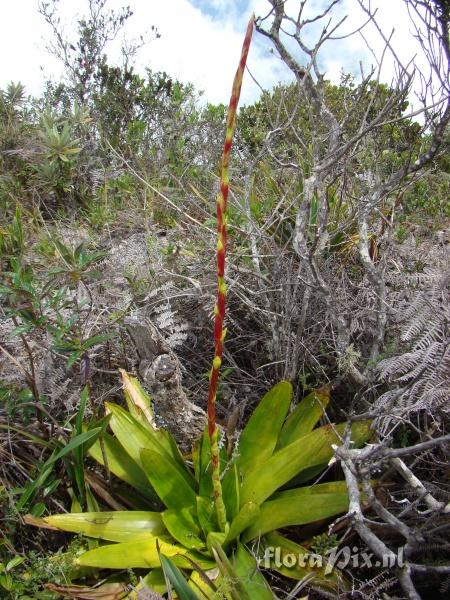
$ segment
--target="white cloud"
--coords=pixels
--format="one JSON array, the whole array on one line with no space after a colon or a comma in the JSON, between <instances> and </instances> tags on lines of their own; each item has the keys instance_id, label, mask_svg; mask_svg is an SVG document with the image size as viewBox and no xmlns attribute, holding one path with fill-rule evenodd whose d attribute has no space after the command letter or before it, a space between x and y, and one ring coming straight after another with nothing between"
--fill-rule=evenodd
<instances>
[{"instance_id":1,"label":"white cloud","mask_svg":"<svg viewBox=\"0 0 450 600\"><path fill-rule=\"evenodd\" d=\"M142 0L109 0L108 7L117 8L129 3L134 13L127 26L127 35L137 37L155 24L162 36L142 49L138 63L142 69L147 66L154 70L162 70L183 81L190 81L199 89L204 89L207 101L227 103L247 21L252 11L257 15L266 15L271 7L265 0L178 0L154 1ZM57 78L61 75L61 67L45 51L44 37L48 39L50 31L37 11L37 0L16 0L3 3L0 27L0 51L3 58L0 73L0 87L4 87L10 80L21 80L31 93L38 93L44 77L39 67L43 66L45 75ZM402 59L407 63L418 49L411 35L411 26L402 0L372 0L372 6L379 6L380 21L387 36L394 25L396 30L394 42ZM340 70L358 72L361 57L367 66L371 61L363 38L357 36L336 42L324 54L323 61L329 77L334 81L338 81ZM262 87L267 88L291 76L281 60L270 52L271 44L265 37L255 35L248 62L250 70ZM356 0L345 0L337 6L339 14L348 13L348 19L343 26L343 31L350 31L362 23L363 15ZM62 21L68 23L68 32L76 20L76 14L86 10L87 0L76 2L61 0ZM251 102L259 96L259 88L250 77L245 77L242 92L242 103ZM367 29L367 37L376 54L380 55L382 48L378 34L373 30ZM394 76L392 56L386 55L384 79L388 81ZM313 0L308 6L312 9L323 4L323 0ZM298 0L288 0L287 7L298 8Z\"/></svg>"},{"instance_id":2,"label":"white cloud","mask_svg":"<svg viewBox=\"0 0 450 600\"><path fill-rule=\"evenodd\" d=\"M37 11L37 2L33 0L17 0L13 2L2 3L2 18L0 22L0 54L2 58L0 69L0 87L5 87L9 81L21 81L31 93L39 91L43 76L40 67L45 64L48 74L58 71L58 65L46 55L45 49L41 37L44 27L42 20Z\"/></svg>"},{"instance_id":3,"label":"white cloud","mask_svg":"<svg viewBox=\"0 0 450 600\"><path fill-rule=\"evenodd\" d=\"M161 38L145 50L142 57L153 70L164 70L181 80L193 82L197 88L205 90L208 101L227 103L229 96L233 77L239 58L245 27L235 27L233 21L229 20L218 21L203 13L185 0L172 0L173 11L168 11L160 2L151 13L151 17L161 33ZM252 63L259 76L264 76L263 84L270 84L273 79L276 67L270 57L265 58L253 45L249 58L249 67ZM250 79L246 77L242 91L243 100L249 100L258 95L256 87ZM146 10L136 5L136 17L140 9L143 17Z\"/></svg>"}]
</instances>

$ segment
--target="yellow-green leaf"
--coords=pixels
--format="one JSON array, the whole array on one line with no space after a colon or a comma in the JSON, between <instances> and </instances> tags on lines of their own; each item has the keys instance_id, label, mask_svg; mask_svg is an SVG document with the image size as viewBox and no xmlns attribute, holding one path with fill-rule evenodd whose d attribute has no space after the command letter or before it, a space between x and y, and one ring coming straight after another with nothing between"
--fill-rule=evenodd
<instances>
[{"instance_id":1,"label":"yellow-green leaf","mask_svg":"<svg viewBox=\"0 0 450 600\"><path fill-rule=\"evenodd\" d=\"M226 538L227 534L228 533L224 532L213 531L208 533L207 538L207 543L208 551L213 555L213 548L217 550L218 547L222 548Z\"/></svg>"},{"instance_id":2,"label":"yellow-green leaf","mask_svg":"<svg viewBox=\"0 0 450 600\"><path fill-rule=\"evenodd\" d=\"M124 395L130 414L145 427L149 429L155 430L157 429L154 421L154 414L151 405L151 401L149 396L145 391L137 379L127 374L125 370L119 369L122 379Z\"/></svg>"},{"instance_id":3,"label":"yellow-green leaf","mask_svg":"<svg viewBox=\"0 0 450 600\"><path fill-rule=\"evenodd\" d=\"M229 587L229 594L228 599L237 600L252 600L252 598L244 587L243 581L237 574L230 560L219 543L213 544L212 551L219 569L224 579L231 584Z\"/></svg>"},{"instance_id":4,"label":"yellow-green leaf","mask_svg":"<svg viewBox=\"0 0 450 600\"><path fill-rule=\"evenodd\" d=\"M177 509L196 507L196 493L186 479L173 460L169 457L149 449L141 449L141 460L143 468L152 486L155 490L158 496L167 508Z\"/></svg>"},{"instance_id":5,"label":"yellow-green leaf","mask_svg":"<svg viewBox=\"0 0 450 600\"><path fill-rule=\"evenodd\" d=\"M167 529L174 539L188 549L196 549L201 550L206 547L205 540L201 538L201 529L191 509L188 508L174 510L168 509L162 513L162 520Z\"/></svg>"},{"instance_id":6,"label":"yellow-green leaf","mask_svg":"<svg viewBox=\"0 0 450 600\"><path fill-rule=\"evenodd\" d=\"M312 584L317 587L333 591L346 589L347 585L340 571L336 568L327 574L325 570L326 566L318 566L308 549L276 533L271 533L264 536L255 547L260 558L260 563L262 567L275 570L285 576L295 580L304 580Z\"/></svg>"},{"instance_id":7,"label":"yellow-green leaf","mask_svg":"<svg viewBox=\"0 0 450 600\"><path fill-rule=\"evenodd\" d=\"M314 391L307 395L296 407L289 416L286 421L281 430L277 445L277 450L295 441L299 438L311 432L324 413L324 411L329 402L330 396L329 388L322 388L322 389Z\"/></svg>"},{"instance_id":8,"label":"yellow-green leaf","mask_svg":"<svg viewBox=\"0 0 450 600\"><path fill-rule=\"evenodd\" d=\"M116 476L130 485L140 492L147 498L156 499L157 497L146 476L139 464L125 451L118 440L108 434L102 434L104 449L109 470ZM102 449L98 439L89 449L88 453L99 463L104 465L104 459Z\"/></svg>"},{"instance_id":9,"label":"yellow-green leaf","mask_svg":"<svg viewBox=\"0 0 450 600\"><path fill-rule=\"evenodd\" d=\"M207 429L205 429L202 435L195 445L193 455L195 474L196 479L199 485L199 494L206 497L212 494L211 459L211 448L209 435Z\"/></svg>"},{"instance_id":10,"label":"yellow-green leaf","mask_svg":"<svg viewBox=\"0 0 450 600\"><path fill-rule=\"evenodd\" d=\"M219 570L216 568L205 572L205 571L200 573L194 569L192 572L188 584L198 595L203 600L218 600L217 588L220 588L221 578ZM215 588L211 587L211 583Z\"/></svg>"},{"instance_id":11,"label":"yellow-green leaf","mask_svg":"<svg viewBox=\"0 0 450 600\"><path fill-rule=\"evenodd\" d=\"M43 523L62 530L80 534L95 538L118 542L142 539L167 533L160 513L148 511L116 511L114 512L92 512L59 514L42 518Z\"/></svg>"},{"instance_id":12,"label":"yellow-green leaf","mask_svg":"<svg viewBox=\"0 0 450 600\"><path fill-rule=\"evenodd\" d=\"M107 403L106 408L112 415L110 422L110 426L121 445L137 464L142 467L141 454L141 449L147 449L169 458L176 467L179 473L193 489L196 485L195 479L184 464L179 462L179 456L171 444L169 439L162 430L152 431L144 427L129 413L119 406L113 404Z\"/></svg>"},{"instance_id":13,"label":"yellow-green leaf","mask_svg":"<svg viewBox=\"0 0 450 600\"><path fill-rule=\"evenodd\" d=\"M215 506L211 497L207 498L199 496L196 499L197 512L197 516L201 527L205 536L207 536L209 532L217 530L218 526L217 519L217 515L215 510Z\"/></svg>"},{"instance_id":14,"label":"yellow-green leaf","mask_svg":"<svg viewBox=\"0 0 450 600\"><path fill-rule=\"evenodd\" d=\"M158 542L161 553L172 558L175 564L179 567L192 570L192 564L187 557L196 562L202 569L211 569L214 565L213 561L206 559L201 555L174 544L169 543L162 539L155 536L147 539L107 545L89 551L76 558L76 564L99 568L121 569L136 568L160 568L160 563L157 545Z\"/></svg>"},{"instance_id":15,"label":"yellow-green leaf","mask_svg":"<svg viewBox=\"0 0 450 600\"><path fill-rule=\"evenodd\" d=\"M237 465L233 464L225 475L222 486L222 490L223 498L227 513L227 516L230 521L236 517L239 511L240 503L240 480Z\"/></svg>"},{"instance_id":16,"label":"yellow-green leaf","mask_svg":"<svg viewBox=\"0 0 450 600\"><path fill-rule=\"evenodd\" d=\"M164 573L160 567L156 569L152 569L145 577L141 578L139 582L133 590L126 596L127 600L142 600L143 596L145 599L145 590L150 589L156 593L163 594L167 591Z\"/></svg>"},{"instance_id":17,"label":"yellow-green leaf","mask_svg":"<svg viewBox=\"0 0 450 600\"><path fill-rule=\"evenodd\" d=\"M260 505L277 490L303 470L329 461L333 455L332 444L339 444L346 427L346 422L336 426L328 425L315 430L276 452L263 464L249 471L241 486L241 506L250 501ZM357 446L362 443L370 437L370 421L355 423L352 428L352 438Z\"/></svg>"},{"instance_id":18,"label":"yellow-green leaf","mask_svg":"<svg viewBox=\"0 0 450 600\"><path fill-rule=\"evenodd\" d=\"M282 381L269 390L263 397L250 418L239 439L239 453L236 463L240 472L244 474L249 470L266 461L272 454L277 443L278 437L290 405L292 396L292 385L286 381Z\"/></svg>"},{"instance_id":19,"label":"yellow-green leaf","mask_svg":"<svg viewBox=\"0 0 450 600\"><path fill-rule=\"evenodd\" d=\"M246 542L274 530L289 526L306 524L333 516L348 511L348 496L346 483L342 481L322 484L280 492L261 505L259 515L244 533L241 541Z\"/></svg>"},{"instance_id":20,"label":"yellow-green leaf","mask_svg":"<svg viewBox=\"0 0 450 600\"><path fill-rule=\"evenodd\" d=\"M234 570L240 581L245 591L250 599L267 600L274 600L275 597L263 575L259 570L254 556L247 551L242 544L238 544L237 551L232 562Z\"/></svg>"},{"instance_id":21,"label":"yellow-green leaf","mask_svg":"<svg viewBox=\"0 0 450 600\"><path fill-rule=\"evenodd\" d=\"M145 428L128 412L121 407L111 403L106 403L106 408L107 412L113 414L109 424L115 436L125 450L133 459L138 465L142 466L141 463L140 451L144 448L152 449L160 454L167 454L166 450L152 432Z\"/></svg>"},{"instance_id":22,"label":"yellow-green leaf","mask_svg":"<svg viewBox=\"0 0 450 600\"><path fill-rule=\"evenodd\" d=\"M211 495L213 490L212 482L211 463L211 449L210 438L206 427L203 434L195 445L193 455L195 473L195 477L199 485L199 495L202 496L207 497ZM222 472L227 463L227 456L225 446L220 444L222 446L219 453L220 472Z\"/></svg>"},{"instance_id":23,"label":"yellow-green leaf","mask_svg":"<svg viewBox=\"0 0 450 600\"><path fill-rule=\"evenodd\" d=\"M250 502L245 504L232 522L224 544L226 544L234 540L245 530L255 523L255 521L259 521L260 510L258 505Z\"/></svg>"}]
</instances>

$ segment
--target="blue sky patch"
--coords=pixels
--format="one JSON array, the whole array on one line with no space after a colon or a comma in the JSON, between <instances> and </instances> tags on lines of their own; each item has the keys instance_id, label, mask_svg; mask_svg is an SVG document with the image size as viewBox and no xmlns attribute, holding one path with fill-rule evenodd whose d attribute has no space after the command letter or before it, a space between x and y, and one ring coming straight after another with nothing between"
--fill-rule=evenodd
<instances>
[{"instance_id":1,"label":"blue sky patch","mask_svg":"<svg viewBox=\"0 0 450 600\"><path fill-rule=\"evenodd\" d=\"M240 16L249 12L250 2L249 0L189 0L190 4L199 9L204 14L209 16L215 20L221 20L224 18L229 19L232 15Z\"/></svg>"}]
</instances>

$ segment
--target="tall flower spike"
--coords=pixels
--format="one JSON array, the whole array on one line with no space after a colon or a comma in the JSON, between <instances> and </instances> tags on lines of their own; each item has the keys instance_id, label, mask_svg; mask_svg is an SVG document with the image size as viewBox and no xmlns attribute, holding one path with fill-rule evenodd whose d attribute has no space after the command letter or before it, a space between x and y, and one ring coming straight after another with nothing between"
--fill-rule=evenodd
<instances>
[{"instance_id":1,"label":"tall flower spike","mask_svg":"<svg viewBox=\"0 0 450 600\"><path fill-rule=\"evenodd\" d=\"M215 352L210 375L208 397L208 432L210 436L212 476L215 506L220 529L224 532L226 525L226 511L223 501L220 477L218 439L219 434L216 422L216 412L215 407L219 372L222 361L223 347L226 332L224 325L226 298L225 265L227 234L227 205L229 186L229 177L228 168L233 136L235 128L236 114L246 62L253 32L254 18L253 14L249 21L242 49L239 65L234 78L231 96L228 109L225 138L222 158L220 191L217 198L217 298L214 310L214 332Z\"/></svg>"}]
</instances>

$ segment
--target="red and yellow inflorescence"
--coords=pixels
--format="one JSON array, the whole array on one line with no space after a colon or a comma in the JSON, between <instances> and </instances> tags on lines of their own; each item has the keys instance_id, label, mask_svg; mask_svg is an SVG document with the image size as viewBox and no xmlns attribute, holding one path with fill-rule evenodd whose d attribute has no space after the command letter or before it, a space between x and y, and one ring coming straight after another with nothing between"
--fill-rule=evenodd
<instances>
[{"instance_id":1,"label":"red and yellow inflorescence","mask_svg":"<svg viewBox=\"0 0 450 600\"><path fill-rule=\"evenodd\" d=\"M248 25L242 49L239 65L234 78L232 92L228 109L225 138L222 158L220 191L217 198L217 298L214 310L214 330L215 352L210 376L208 396L208 429L211 445L211 457L214 494L218 519L221 530L225 529L226 515L222 499L219 468L218 433L215 406L219 372L222 363L223 347L226 331L224 327L226 300L225 266L227 235L227 204L229 188L229 161L235 127L237 106L239 100L243 76L253 32L254 19L253 14Z\"/></svg>"}]
</instances>

